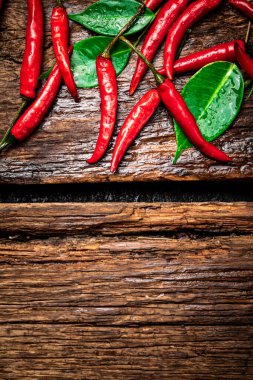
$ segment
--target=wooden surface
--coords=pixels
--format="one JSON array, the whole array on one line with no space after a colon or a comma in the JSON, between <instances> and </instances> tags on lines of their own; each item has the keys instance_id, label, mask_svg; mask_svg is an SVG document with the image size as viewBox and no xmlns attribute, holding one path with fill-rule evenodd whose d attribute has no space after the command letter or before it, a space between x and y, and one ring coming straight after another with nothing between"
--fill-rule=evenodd
<instances>
[{"instance_id":1,"label":"wooden surface","mask_svg":"<svg viewBox=\"0 0 253 380\"><path fill-rule=\"evenodd\" d=\"M1 379L140 379L170 379L175 380L220 379L251 380L253 375L253 328L253 262L252 249L253 203L228 204L224 203L104 204L75 204L0 204L0 357Z\"/></svg>"},{"instance_id":2,"label":"wooden surface","mask_svg":"<svg viewBox=\"0 0 253 380\"><path fill-rule=\"evenodd\" d=\"M112 147L101 163L95 166L90 166L84 161L90 156L95 144L99 125L99 90L80 90L81 103L76 105L63 86L50 113L37 132L25 143L0 156L0 183L58 183L116 181L155 181L163 179L182 180L206 179L210 180L229 179L249 179L253 177L252 156L252 99L245 101L239 117L226 134L218 139L216 144L233 158L233 164L229 165L218 164L204 157L193 149L183 154L177 165L173 166L172 161L176 146L171 119L162 105L128 153L117 175L110 175L109 171ZM0 131L4 132L14 115L19 103L19 74L25 40L25 28L26 8L24 0L6 1L6 6L0 19L0 60ZM225 4L219 12L211 15L194 27L182 53L184 55L217 43L245 37L248 20ZM154 85L152 77L148 75L133 99L128 96L129 82L134 69L135 57L133 57L129 65L119 78L120 99L117 127L118 131L128 112L143 93ZM49 19L53 2L44 0L46 26L45 43L45 61L44 68L49 68L53 60L52 47L50 36ZM72 0L65 2L68 12L75 13L85 8L91 1ZM72 43L81 40L92 34L76 24L72 24ZM177 89L181 89L189 77L182 77L176 81ZM161 53L156 62L158 68L162 64Z\"/></svg>"}]
</instances>

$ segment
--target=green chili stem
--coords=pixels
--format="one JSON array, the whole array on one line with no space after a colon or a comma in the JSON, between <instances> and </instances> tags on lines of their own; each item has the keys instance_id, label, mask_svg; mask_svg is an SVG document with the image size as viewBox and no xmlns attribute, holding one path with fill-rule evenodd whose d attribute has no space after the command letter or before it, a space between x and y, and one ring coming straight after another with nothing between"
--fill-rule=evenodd
<instances>
[{"instance_id":1,"label":"green chili stem","mask_svg":"<svg viewBox=\"0 0 253 380\"><path fill-rule=\"evenodd\" d=\"M5 143L1 143L0 146L0 151L4 149L8 144L6 141Z\"/></svg>"},{"instance_id":2,"label":"green chili stem","mask_svg":"<svg viewBox=\"0 0 253 380\"><path fill-rule=\"evenodd\" d=\"M8 136L7 137L5 141L0 143L0 154L1 152L1 151L5 149L7 147L11 145L12 145L15 140L15 138L10 135Z\"/></svg>"},{"instance_id":3,"label":"green chili stem","mask_svg":"<svg viewBox=\"0 0 253 380\"><path fill-rule=\"evenodd\" d=\"M146 7L145 2L145 0L141 0L142 4L138 9L136 13L129 21L121 30L113 39L107 46L102 54L103 57L108 58L110 57L110 52L113 47L115 44L123 35L134 23L141 14L142 14Z\"/></svg>"},{"instance_id":4,"label":"green chili stem","mask_svg":"<svg viewBox=\"0 0 253 380\"><path fill-rule=\"evenodd\" d=\"M8 147L6 146L10 146L12 143L11 138L9 142L9 140L4 142L5 143L0 144L0 154L2 150L5 150L3 149Z\"/></svg>"},{"instance_id":5,"label":"green chili stem","mask_svg":"<svg viewBox=\"0 0 253 380\"><path fill-rule=\"evenodd\" d=\"M29 99L25 98L22 102L17 112L16 113L14 118L6 132L0 143L0 151L4 149L6 146L10 144L9 140L10 134L10 132L16 122L22 113L23 111L26 107L29 101Z\"/></svg>"},{"instance_id":6,"label":"green chili stem","mask_svg":"<svg viewBox=\"0 0 253 380\"><path fill-rule=\"evenodd\" d=\"M123 36L121 36L120 39L127 45L142 59L152 72L156 80L157 84L162 84L164 81L164 77L158 73L153 64L141 53L139 49L135 46L127 39Z\"/></svg>"},{"instance_id":7,"label":"green chili stem","mask_svg":"<svg viewBox=\"0 0 253 380\"><path fill-rule=\"evenodd\" d=\"M253 87L252 87L247 97L247 100L252 96L253 92Z\"/></svg>"},{"instance_id":8,"label":"green chili stem","mask_svg":"<svg viewBox=\"0 0 253 380\"><path fill-rule=\"evenodd\" d=\"M247 30L245 40L245 42L247 45L249 38L251 26L251 21L249 21Z\"/></svg>"}]
</instances>

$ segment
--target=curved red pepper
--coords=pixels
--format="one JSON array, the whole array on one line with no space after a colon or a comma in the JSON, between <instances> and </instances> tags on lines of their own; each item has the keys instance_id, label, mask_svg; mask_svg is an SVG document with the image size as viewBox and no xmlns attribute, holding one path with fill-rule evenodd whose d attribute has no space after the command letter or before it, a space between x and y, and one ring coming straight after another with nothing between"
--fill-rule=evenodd
<instances>
[{"instance_id":1,"label":"curved red pepper","mask_svg":"<svg viewBox=\"0 0 253 380\"><path fill-rule=\"evenodd\" d=\"M174 65L174 74L178 74L183 73L190 71L196 71L200 69L206 65L218 61L223 61L234 62L236 61L235 52L235 43L238 43L241 48L245 51L245 42L242 40L234 40L229 42L221 44L216 45L207 49L202 50L198 52L191 54L176 61ZM163 68L158 70L159 75L165 75L165 69Z\"/></svg>"},{"instance_id":2,"label":"curved red pepper","mask_svg":"<svg viewBox=\"0 0 253 380\"><path fill-rule=\"evenodd\" d=\"M56 96L60 87L61 82L62 78L59 68L55 66L50 75L46 83L41 92L37 98L34 102L24 113L18 120L15 124L11 131L11 133L17 140L22 141L26 139L40 123L48 111Z\"/></svg>"},{"instance_id":3,"label":"curved red pepper","mask_svg":"<svg viewBox=\"0 0 253 380\"><path fill-rule=\"evenodd\" d=\"M198 148L202 153L209 157L218 161L228 162L232 159L213 145L205 140L201 134L197 124L193 116L189 110L184 100L170 80L166 79L163 83L158 86L158 90L161 97L165 105L182 129L186 136L192 144Z\"/></svg>"},{"instance_id":4,"label":"curved red pepper","mask_svg":"<svg viewBox=\"0 0 253 380\"><path fill-rule=\"evenodd\" d=\"M38 79L40 75L41 66L42 62L43 42L43 10L41 0L27 0L28 15L26 33L26 44L22 64L20 76L20 95L32 99L36 97L36 91L38 84Z\"/></svg>"},{"instance_id":5,"label":"curved red pepper","mask_svg":"<svg viewBox=\"0 0 253 380\"><path fill-rule=\"evenodd\" d=\"M14 125L11 130L11 134L16 140L21 141L25 140L34 130L41 122L46 115L55 99L61 85L62 77L60 70L57 64L56 64L53 69L41 91L35 101L31 105L21 116ZM73 49L73 45L69 49L69 53L71 53Z\"/></svg>"},{"instance_id":6,"label":"curved red pepper","mask_svg":"<svg viewBox=\"0 0 253 380\"><path fill-rule=\"evenodd\" d=\"M161 9L155 20L152 25L145 39L141 49L141 53L150 61L152 61L156 53L158 48L162 42L168 32L170 27L186 7L189 1L190 0L169 0ZM136 68L132 80L130 87L130 96L134 93L140 82L144 76L148 68L144 61L140 58L138 58Z\"/></svg>"},{"instance_id":7,"label":"curved red pepper","mask_svg":"<svg viewBox=\"0 0 253 380\"><path fill-rule=\"evenodd\" d=\"M192 27L195 23L219 5L220 5L223 0L197 0L189 5L185 11L181 15L173 25L168 34L166 41L164 53L164 66L166 74L169 79L173 79L173 70L175 58L178 48L187 30Z\"/></svg>"},{"instance_id":8,"label":"curved red pepper","mask_svg":"<svg viewBox=\"0 0 253 380\"><path fill-rule=\"evenodd\" d=\"M51 18L51 30L53 46L57 63L62 75L64 81L71 95L72 95L76 102L78 101L78 97L77 88L73 76L70 65L70 61L68 53L69 27L67 12L63 6L56 6L53 10Z\"/></svg>"},{"instance_id":9,"label":"curved red pepper","mask_svg":"<svg viewBox=\"0 0 253 380\"><path fill-rule=\"evenodd\" d=\"M253 19L253 3L248 1L242 0L227 0L229 4L230 4L234 7L239 10L244 14L250 18Z\"/></svg>"},{"instance_id":10,"label":"curved red pepper","mask_svg":"<svg viewBox=\"0 0 253 380\"><path fill-rule=\"evenodd\" d=\"M97 163L102 157L105 153L107 149L115 126L118 102L116 74L114 67L110 58L104 58L103 56L99 56L96 60L96 66L100 91L101 101L101 118L100 129L98 138L96 146L93 154L91 158L86 161L90 164Z\"/></svg>"},{"instance_id":11,"label":"curved red pepper","mask_svg":"<svg viewBox=\"0 0 253 380\"><path fill-rule=\"evenodd\" d=\"M146 7L150 9L152 11L153 11L161 4L163 0L147 0L146 3Z\"/></svg>"},{"instance_id":12,"label":"curved red pepper","mask_svg":"<svg viewBox=\"0 0 253 380\"><path fill-rule=\"evenodd\" d=\"M126 119L117 137L113 153L111 167L111 172L114 173L117 169L121 161L127 150L132 143L148 121L154 113L158 106L161 100L159 93L156 89L152 89L145 94L134 107Z\"/></svg>"},{"instance_id":13,"label":"curved red pepper","mask_svg":"<svg viewBox=\"0 0 253 380\"><path fill-rule=\"evenodd\" d=\"M235 52L236 58L238 62L243 69L253 81L253 60L241 47L238 43L235 43Z\"/></svg>"}]
</instances>

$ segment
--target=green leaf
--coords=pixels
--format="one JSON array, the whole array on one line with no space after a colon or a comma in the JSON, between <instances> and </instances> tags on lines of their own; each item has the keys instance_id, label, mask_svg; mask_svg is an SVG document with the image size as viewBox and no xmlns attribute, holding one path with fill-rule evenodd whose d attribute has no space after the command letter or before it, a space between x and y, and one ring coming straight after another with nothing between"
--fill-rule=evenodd
<instances>
[{"instance_id":1,"label":"green leaf","mask_svg":"<svg viewBox=\"0 0 253 380\"><path fill-rule=\"evenodd\" d=\"M113 36L117 35L120 31L135 14L140 6L141 4L134 0L101 0L94 3L79 14L70 14L68 17L72 20L77 22L94 32L101 35ZM140 31L145 28L148 24L155 16L153 12L146 8L145 12L139 18L133 26L124 35L130 35Z\"/></svg>"},{"instance_id":2,"label":"green leaf","mask_svg":"<svg viewBox=\"0 0 253 380\"><path fill-rule=\"evenodd\" d=\"M188 82L181 93L188 107L194 116L201 132L204 138L209 142L214 140L222 134L231 124L238 114L242 103L244 92L244 81L241 73L236 65L228 62L216 62L206 66L197 72ZM192 146L192 145L179 126L174 120L174 125L176 134L177 146L177 150L174 159L174 163L176 163L182 152L186 149Z\"/></svg>"},{"instance_id":3,"label":"green leaf","mask_svg":"<svg viewBox=\"0 0 253 380\"><path fill-rule=\"evenodd\" d=\"M74 45L74 49L71 58L71 65L77 87L82 88L90 88L98 86L97 76L96 69L96 60L97 56L103 52L105 48L110 42L113 38L100 36L95 36L97 37L92 37L79 42ZM118 41L114 47L111 52L111 57L117 76L121 73L127 64L131 53L131 49L126 46L122 41Z\"/></svg>"}]
</instances>

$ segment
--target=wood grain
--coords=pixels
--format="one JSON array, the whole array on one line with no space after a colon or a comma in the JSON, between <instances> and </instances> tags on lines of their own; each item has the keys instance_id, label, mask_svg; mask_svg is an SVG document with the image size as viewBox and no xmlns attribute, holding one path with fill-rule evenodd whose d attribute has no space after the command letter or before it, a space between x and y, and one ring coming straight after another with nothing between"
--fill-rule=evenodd
<instances>
[{"instance_id":1,"label":"wood grain","mask_svg":"<svg viewBox=\"0 0 253 380\"><path fill-rule=\"evenodd\" d=\"M85 161L90 155L95 144L99 125L99 94L97 90L80 90L81 103L75 104L63 86L51 111L36 133L25 143L6 152L0 159L0 183L59 183L117 181L199 180L242 179L251 179L253 175L252 158L252 100L245 100L241 113L229 131L217 140L216 144L233 158L233 164L229 165L218 164L204 157L193 149L184 153L177 165L171 165L176 145L171 119L165 109L161 106L128 153L117 175L110 175L109 170L113 142L108 153L101 163L95 166L89 166ZM0 22L0 56L1 60L0 73L0 131L3 132L12 119L20 101L18 96L19 90L19 72L25 40L25 27L26 7L21 0L7 1ZM217 43L245 37L247 26L247 20L225 4L219 13L214 13L194 27L183 50L183 55ZM119 78L120 98L117 127L113 141L128 112L144 92L155 84L152 78L149 74L133 98L128 97L129 81L133 72L136 58L132 57L129 65ZM52 5L49 0L44 0L45 18L46 23L44 68L49 68L53 60L49 21ZM89 0L64 2L69 13L76 13L92 2ZM72 27L72 43L92 35L73 22ZM182 88L190 76L177 78L176 84L178 89ZM162 62L161 52L156 59L157 68Z\"/></svg>"},{"instance_id":2,"label":"wood grain","mask_svg":"<svg viewBox=\"0 0 253 380\"><path fill-rule=\"evenodd\" d=\"M228 204L223 203L189 204L44 204L0 205L0 357L1 379L124 379L177 379L188 380L221 379L250 380L253 375L253 329L253 266L252 203Z\"/></svg>"},{"instance_id":3,"label":"wood grain","mask_svg":"<svg viewBox=\"0 0 253 380\"><path fill-rule=\"evenodd\" d=\"M93 324L101 326L142 324L191 324L195 325L253 323L253 305L252 298L253 278L252 237L235 236L193 240L187 237L181 239L136 237L112 238L53 238L46 241L40 240L18 243L2 242L0 246L1 257L0 322L56 322Z\"/></svg>"},{"instance_id":4,"label":"wood grain","mask_svg":"<svg viewBox=\"0 0 253 380\"><path fill-rule=\"evenodd\" d=\"M0 326L1 339L6 350L1 352L2 356L3 369L0 376L4 379L23 379L27 378L38 379L95 379L124 379L131 380L140 378L145 380L156 379L191 380L216 379L248 380L252 379L252 361L250 354L252 347L252 327L226 326L188 327L152 326L124 328L118 327L108 328L58 324L59 325L37 324L32 327L26 323L10 326Z\"/></svg>"},{"instance_id":5,"label":"wood grain","mask_svg":"<svg viewBox=\"0 0 253 380\"><path fill-rule=\"evenodd\" d=\"M253 204L244 202L230 203L223 203L215 202L213 203L84 203L29 204L0 204L0 230L5 233L25 233L35 235L51 235L85 233L83 234L123 235L147 233L176 232L193 232L230 234L240 232L250 233L253 228Z\"/></svg>"}]
</instances>

